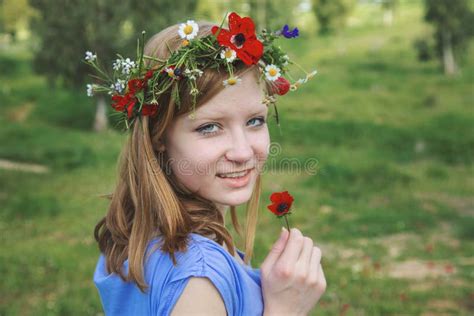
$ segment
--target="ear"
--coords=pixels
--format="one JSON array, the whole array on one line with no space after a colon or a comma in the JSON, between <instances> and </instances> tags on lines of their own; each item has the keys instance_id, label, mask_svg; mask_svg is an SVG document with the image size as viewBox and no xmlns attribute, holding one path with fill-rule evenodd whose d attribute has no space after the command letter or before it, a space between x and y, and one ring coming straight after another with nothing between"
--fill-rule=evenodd
<instances>
[{"instance_id":1,"label":"ear","mask_svg":"<svg viewBox=\"0 0 474 316\"><path fill-rule=\"evenodd\" d=\"M160 152L164 152L166 149L166 147L163 141L161 139L157 141L155 147L156 145L156 150Z\"/></svg>"},{"instance_id":2,"label":"ear","mask_svg":"<svg viewBox=\"0 0 474 316\"><path fill-rule=\"evenodd\" d=\"M161 142L159 142L158 149L158 151L163 152L166 150L166 146Z\"/></svg>"}]
</instances>

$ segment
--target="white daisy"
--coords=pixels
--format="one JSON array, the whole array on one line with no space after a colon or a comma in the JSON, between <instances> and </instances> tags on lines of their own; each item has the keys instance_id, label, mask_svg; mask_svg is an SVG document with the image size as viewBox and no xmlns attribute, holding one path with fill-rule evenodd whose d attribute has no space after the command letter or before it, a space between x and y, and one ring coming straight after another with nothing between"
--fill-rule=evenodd
<instances>
[{"instance_id":1,"label":"white daisy","mask_svg":"<svg viewBox=\"0 0 474 316\"><path fill-rule=\"evenodd\" d=\"M193 70L199 77L203 75L203 71L199 69L193 69Z\"/></svg>"},{"instance_id":2,"label":"white daisy","mask_svg":"<svg viewBox=\"0 0 474 316\"><path fill-rule=\"evenodd\" d=\"M175 71L174 67L167 67L163 70L168 74L169 77L174 78L175 78Z\"/></svg>"},{"instance_id":3,"label":"white daisy","mask_svg":"<svg viewBox=\"0 0 474 316\"><path fill-rule=\"evenodd\" d=\"M86 61L91 62L95 61L96 57L97 58L96 54L91 53L93 52L87 51L86 51L85 55L86 53L85 59Z\"/></svg>"},{"instance_id":4,"label":"white daisy","mask_svg":"<svg viewBox=\"0 0 474 316\"><path fill-rule=\"evenodd\" d=\"M223 81L223 85L227 87L228 86L232 86L238 84L242 81L238 76L232 76L225 80Z\"/></svg>"},{"instance_id":5,"label":"white daisy","mask_svg":"<svg viewBox=\"0 0 474 316\"><path fill-rule=\"evenodd\" d=\"M196 80L196 78L202 76L203 73L204 72L199 69L195 68L196 69L192 69L186 68L188 69L185 69L184 73L188 78L192 80Z\"/></svg>"},{"instance_id":6,"label":"white daisy","mask_svg":"<svg viewBox=\"0 0 474 316\"><path fill-rule=\"evenodd\" d=\"M199 28L197 24L197 23L192 20L189 20L185 23L180 24L178 31L178 33L180 37L187 40L191 40L197 35Z\"/></svg>"},{"instance_id":7,"label":"white daisy","mask_svg":"<svg viewBox=\"0 0 474 316\"><path fill-rule=\"evenodd\" d=\"M280 69L275 65L274 64L270 64L265 67L265 75L268 80L273 81L277 80L281 75L280 73Z\"/></svg>"},{"instance_id":8,"label":"white daisy","mask_svg":"<svg viewBox=\"0 0 474 316\"><path fill-rule=\"evenodd\" d=\"M91 97L94 95L94 88L93 84L88 84L86 85L87 89L87 94L90 98Z\"/></svg>"},{"instance_id":9,"label":"white daisy","mask_svg":"<svg viewBox=\"0 0 474 316\"><path fill-rule=\"evenodd\" d=\"M226 60L229 63L233 62L235 60L236 56L236 52L233 50L229 48L225 48L227 49L221 51L220 56L221 58Z\"/></svg>"}]
</instances>

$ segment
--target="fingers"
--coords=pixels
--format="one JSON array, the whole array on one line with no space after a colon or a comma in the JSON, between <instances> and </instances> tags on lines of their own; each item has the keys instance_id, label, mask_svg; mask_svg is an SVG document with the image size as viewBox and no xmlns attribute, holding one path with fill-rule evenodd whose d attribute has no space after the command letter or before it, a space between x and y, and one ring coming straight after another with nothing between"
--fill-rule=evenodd
<instances>
[{"instance_id":1,"label":"fingers","mask_svg":"<svg viewBox=\"0 0 474 316\"><path fill-rule=\"evenodd\" d=\"M317 247L313 247L312 252L310 263L310 272L308 277L310 286L315 287L317 284L319 276L320 270L319 268L320 264L321 256L321 252L319 248Z\"/></svg>"},{"instance_id":2,"label":"fingers","mask_svg":"<svg viewBox=\"0 0 474 316\"><path fill-rule=\"evenodd\" d=\"M327 286L327 284L325 276L323 271L322 266L323 265L319 264L319 271L318 275L319 279L318 285L319 283L320 288L322 291L323 292L326 290Z\"/></svg>"},{"instance_id":3,"label":"fingers","mask_svg":"<svg viewBox=\"0 0 474 316\"><path fill-rule=\"evenodd\" d=\"M311 287L320 289L321 293L325 291L326 287L326 280L322 269L321 262L321 258L322 254L320 249L317 247L313 247L310 263L310 270L308 278L308 282Z\"/></svg>"},{"instance_id":4,"label":"fingers","mask_svg":"<svg viewBox=\"0 0 474 316\"><path fill-rule=\"evenodd\" d=\"M285 248L288 240L289 233L286 229L282 229L280 236L280 237L274 244L271 249L269 253L262 264L261 267L262 270L271 269Z\"/></svg>"},{"instance_id":5,"label":"fingers","mask_svg":"<svg viewBox=\"0 0 474 316\"><path fill-rule=\"evenodd\" d=\"M292 228L286 246L278 260L278 264L280 264L288 269L294 269L296 263L303 247L303 242L304 238L301 232L297 228Z\"/></svg>"},{"instance_id":6,"label":"fingers","mask_svg":"<svg viewBox=\"0 0 474 316\"><path fill-rule=\"evenodd\" d=\"M302 250L298 259L297 265L297 269L296 274L299 279L300 283L303 284L305 283L308 276L311 268L310 264L313 250L313 243L312 239L308 237L304 237L303 240L303 245Z\"/></svg>"}]
</instances>

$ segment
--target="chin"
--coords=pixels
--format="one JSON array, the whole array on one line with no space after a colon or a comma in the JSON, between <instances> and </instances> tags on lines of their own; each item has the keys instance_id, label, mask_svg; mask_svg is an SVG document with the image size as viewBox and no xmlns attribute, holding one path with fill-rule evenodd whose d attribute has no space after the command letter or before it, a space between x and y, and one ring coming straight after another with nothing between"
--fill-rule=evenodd
<instances>
[{"instance_id":1,"label":"chin","mask_svg":"<svg viewBox=\"0 0 474 316\"><path fill-rule=\"evenodd\" d=\"M234 192L226 193L226 198L222 200L222 196L220 196L220 199L214 201L216 202L223 205L232 206L238 206L242 204L247 203L250 199L253 191L249 190L250 191L244 190L246 191L238 192Z\"/></svg>"}]
</instances>

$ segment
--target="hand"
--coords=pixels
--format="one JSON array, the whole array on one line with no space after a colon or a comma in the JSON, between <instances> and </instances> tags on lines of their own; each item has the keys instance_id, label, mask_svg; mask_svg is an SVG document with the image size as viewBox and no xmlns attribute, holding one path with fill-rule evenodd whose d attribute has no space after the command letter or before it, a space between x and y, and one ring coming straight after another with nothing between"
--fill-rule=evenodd
<instances>
[{"instance_id":1,"label":"hand","mask_svg":"<svg viewBox=\"0 0 474 316\"><path fill-rule=\"evenodd\" d=\"M262 290L265 308L264 315L307 315L319 300L322 295L325 291L327 286L326 281L322 267L320 263L322 254L320 248L314 246L312 238L303 236L298 229L292 228L290 233L285 229L283 229L280 237L275 243L267 256L261 266Z\"/></svg>"}]
</instances>

